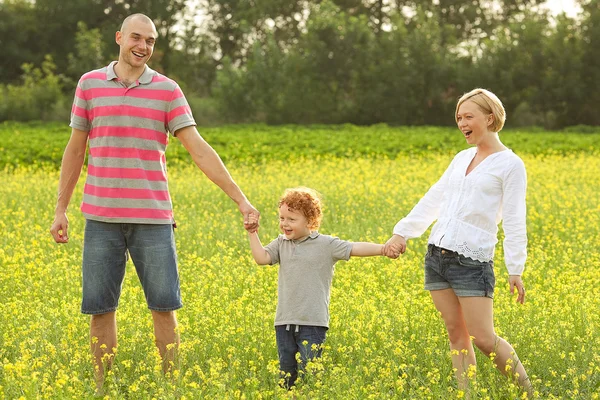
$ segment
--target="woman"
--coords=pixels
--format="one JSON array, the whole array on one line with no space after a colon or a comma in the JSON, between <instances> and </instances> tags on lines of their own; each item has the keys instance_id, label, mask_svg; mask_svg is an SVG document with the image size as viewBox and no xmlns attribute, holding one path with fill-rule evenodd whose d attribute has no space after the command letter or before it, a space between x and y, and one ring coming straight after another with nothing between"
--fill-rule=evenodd
<instances>
[{"instance_id":1,"label":"woman","mask_svg":"<svg viewBox=\"0 0 600 400\"><path fill-rule=\"evenodd\" d=\"M475 146L457 154L438 182L434 184L407 216L398 222L384 249L386 256L395 257L393 246L400 247L402 254L406 248L406 240L421 236L433 221L437 219L428 241L428 249L425 259L425 289L430 291L432 299L446 326L450 344L452 359L460 389L466 389L468 385L467 370L476 360L471 340L487 356L495 352L495 363L501 372L512 376L529 392L531 388L527 374L511 345L495 333L493 319L493 297L495 282L493 267L494 248L497 242L498 223L503 219L505 261L509 274L510 292L518 291L517 301L522 304L525 299L525 289L521 278L527 254L526 217L526 173L523 161L501 142L498 133L505 123L505 110L497 96L485 89L475 89L459 98L455 114L456 121L468 144Z\"/></svg>"}]
</instances>

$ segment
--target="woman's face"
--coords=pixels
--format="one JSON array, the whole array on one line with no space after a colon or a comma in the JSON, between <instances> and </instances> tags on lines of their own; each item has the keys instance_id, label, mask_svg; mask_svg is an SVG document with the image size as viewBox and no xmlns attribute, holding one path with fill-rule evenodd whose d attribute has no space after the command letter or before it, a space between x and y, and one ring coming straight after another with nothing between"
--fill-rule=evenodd
<instances>
[{"instance_id":1,"label":"woman's face","mask_svg":"<svg viewBox=\"0 0 600 400\"><path fill-rule=\"evenodd\" d=\"M493 121L493 115L484 113L476 103L467 100L463 103L460 106L457 113L457 123L458 127L464 135L467 142L472 145L477 145L484 139L489 132L489 127Z\"/></svg>"}]
</instances>

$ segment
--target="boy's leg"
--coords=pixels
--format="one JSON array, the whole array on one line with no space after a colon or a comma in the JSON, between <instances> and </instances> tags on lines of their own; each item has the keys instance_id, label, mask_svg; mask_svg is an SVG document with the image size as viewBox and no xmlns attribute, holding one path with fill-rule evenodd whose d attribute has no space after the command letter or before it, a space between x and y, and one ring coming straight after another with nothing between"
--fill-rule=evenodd
<instances>
[{"instance_id":1,"label":"boy's leg","mask_svg":"<svg viewBox=\"0 0 600 400\"><path fill-rule=\"evenodd\" d=\"M298 330L295 334L298 352L300 353L300 364L298 369L303 371L308 361L321 357L323 348L323 344L326 338L326 334L327 328L318 326L297 326Z\"/></svg>"},{"instance_id":2,"label":"boy's leg","mask_svg":"<svg viewBox=\"0 0 600 400\"><path fill-rule=\"evenodd\" d=\"M298 375L298 367L296 359L297 347L296 341L294 335L294 325L280 325L275 327L280 369L280 386L289 389L294 385Z\"/></svg>"}]
</instances>

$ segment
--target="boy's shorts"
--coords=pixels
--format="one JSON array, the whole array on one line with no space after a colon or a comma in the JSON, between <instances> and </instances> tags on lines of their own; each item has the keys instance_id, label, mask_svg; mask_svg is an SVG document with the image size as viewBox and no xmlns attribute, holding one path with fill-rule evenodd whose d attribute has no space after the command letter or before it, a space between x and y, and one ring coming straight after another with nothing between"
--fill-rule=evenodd
<instances>
[{"instance_id":1,"label":"boy's shorts","mask_svg":"<svg viewBox=\"0 0 600 400\"><path fill-rule=\"evenodd\" d=\"M114 311L117 309L125 272L125 267L129 252L143 288L148 308L155 311L171 311L182 308L173 225L116 223L107 223L87 219L85 229L82 270L83 292L81 311L85 314L102 314Z\"/></svg>"},{"instance_id":2,"label":"boy's shorts","mask_svg":"<svg viewBox=\"0 0 600 400\"><path fill-rule=\"evenodd\" d=\"M488 297L493 299L494 295L495 279L493 267L493 261L483 262L466 257L456 252L440 248L430 243L425 259L425 290L439 290L452 288L457 296L462 297Z\"/></svg>"}]
</instances>

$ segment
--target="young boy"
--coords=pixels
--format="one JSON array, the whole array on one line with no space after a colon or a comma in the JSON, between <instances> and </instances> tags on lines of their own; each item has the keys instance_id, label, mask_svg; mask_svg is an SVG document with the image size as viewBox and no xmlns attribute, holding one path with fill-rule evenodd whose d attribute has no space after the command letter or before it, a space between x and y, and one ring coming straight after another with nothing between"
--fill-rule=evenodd
<instances>
[{"instance_id":1,"label":"young boy","mask_svg":"<svg viewBox=\"0 0 600 400\"><path fill-rule=\"evenodd\" d=\"M302 188L286 189L279 202L279 226L282 234L265 247L261 244L257 229L248 233L252 254L257 264L264 265L280 264L278 282L278 301L275 319L275 326L281 376L284 380L283 386L288 389L293 386L298 376L298 371L303 369L307 361L321 356L322 348L329 325L329 309L330 291L335 263L339 260L347 260L352 256L382 256L384 245L380 244L361 242L353 243L317 233L322 217L322 208L319 194L310 188ZM300 353L300 366L296 360L296 353ZM257 222L252 214L248 223Z\"/></svg>"}]
</instances>

